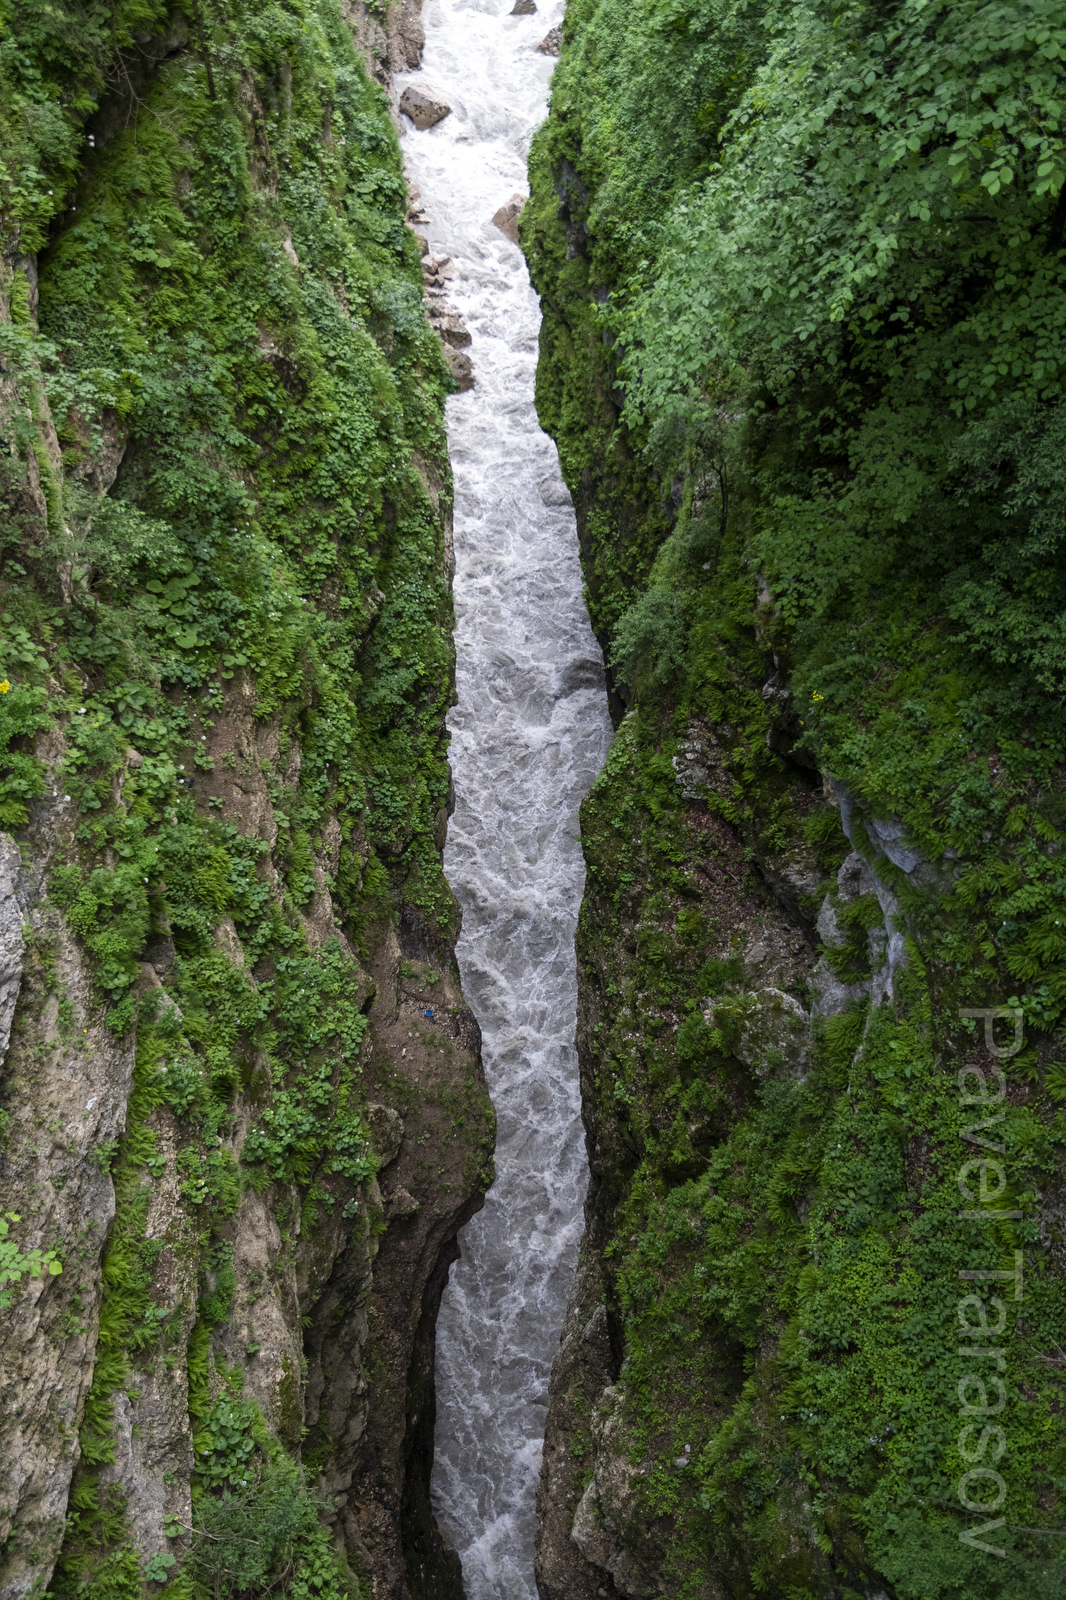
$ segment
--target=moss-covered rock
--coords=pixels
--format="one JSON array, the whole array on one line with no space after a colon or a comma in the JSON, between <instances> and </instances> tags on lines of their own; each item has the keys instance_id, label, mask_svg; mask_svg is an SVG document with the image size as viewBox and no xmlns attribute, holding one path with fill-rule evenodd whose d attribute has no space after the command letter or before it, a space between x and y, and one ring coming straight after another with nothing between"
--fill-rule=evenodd
<instances>
[{"instance_id":1,"label":"moss-covered rock","mask_svg":"<svg viewBox=\"0 0 1066 1600\"><path fill-rule=\"evenodd\" d=\"M0 1594L127 1600L144 1592L275 1587L327 1597L426 1593L455 1566L431 1524L424 1417L433 1413L433 1318L456 1233L491 1181L492 1116L452 953L459 916L440 869L450 792L444 717L452 696L450 504L442 404L454 383L421 301L422 279L390 106L377 78L418 58L419 24L413 4L375 18L365 8L280 2L232 9L107 4L76 15L17 6L0 24L0 204L4 212L0 329L0 806L3 1072L0 1094L0 1210L10 1215L13 1275L1 1299ZM409 1037L419 980L433 985L435 1021Z\"/></svg>"}]
</instances>

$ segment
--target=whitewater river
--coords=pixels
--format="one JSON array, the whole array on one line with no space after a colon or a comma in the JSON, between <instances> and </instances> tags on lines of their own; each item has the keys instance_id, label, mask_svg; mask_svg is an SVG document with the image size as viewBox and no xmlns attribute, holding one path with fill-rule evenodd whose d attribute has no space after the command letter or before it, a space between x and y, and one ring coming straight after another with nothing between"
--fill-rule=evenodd
<instances>
[{"instance_id":1,"label":"whitewater river","mask_svg":"<svg viewBox=\"0 0 1066 1600\"><path fill-rule=\"evenodd\" d=\"M576 1262L587 1173L574 1046L576 979L573 939L584 875L577 833L578 803L605 759L610 736L601 658L584 610L574 517L553 444L539 429L533 403L539 311L521 253L490 222L514 192L528 193L525 164L532 132L543 117L553 61L535 47L562 15L561 4L528 16L508 16L512 0L428 0L423 68L396 81L425 83L451 104L452 114L428 131L404 122L406 168L421 190L431 252L456 263L451 297L471 331L476 387L448 401L448 439L455 480L456 605L459 702L449 719L456 800L445 858L447 876L464 909L459 960L465 991L483 1029L485 1069L498 1116L497 1179L481 1211L460 1235L462 1258L452 1269L438 1324L436 1458L431 1490L438 1523L462 1559L467 1600L536 1600L533 1572L534 1501L541 1457L549 1375Z\"/></svg>"}]
</instances>

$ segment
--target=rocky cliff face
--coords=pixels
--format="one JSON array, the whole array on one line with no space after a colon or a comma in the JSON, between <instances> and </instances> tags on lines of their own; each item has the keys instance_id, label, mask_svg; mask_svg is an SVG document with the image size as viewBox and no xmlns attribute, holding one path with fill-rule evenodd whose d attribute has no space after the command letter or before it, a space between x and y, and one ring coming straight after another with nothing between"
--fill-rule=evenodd
<instances>
[{"instance_id":1,"label":"rocky cliff face","mask_svg":"<svg viewBox=\"0 0 1066 1600\"><path fill-rule=\"evenodd\" d=\"M461 994L453 953L458 917L439 865L451 802L443 718L452 697L450 488L441 414L453 378L421 305L421 273L388 101L377 82L418 60L421 24L410 4L387 16L328 4L185 12L150 6L40 23L26 7L4 23L20 54L5 58L2 196L0 647L0 1211L7 1220L0 1370L0 1594L124 1596L170 1587L308 1585L319 1596L445 1593L458 1570L430 1515L434 1318L455 1239L492 1178L493 1119L480 1068L478 1027Z\"/></svg>"}]
</instances>

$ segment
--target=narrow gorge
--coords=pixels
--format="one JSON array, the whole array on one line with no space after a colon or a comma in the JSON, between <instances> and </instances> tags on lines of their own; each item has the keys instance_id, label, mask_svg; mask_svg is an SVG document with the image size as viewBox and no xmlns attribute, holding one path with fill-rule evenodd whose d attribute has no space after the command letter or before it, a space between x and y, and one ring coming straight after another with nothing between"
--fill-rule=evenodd
<instances>
[{"instance_id":1,"label":"narrow gorge","mask_svg":"<svg viewBox=\"0 0 1066 1600\"><path fill-rule=\"evenodd\" d=\"M436 0L13 0L0 10L0 1600L1055 1600L1066 1582L1066 137L1066 2L1046 0Z\"/></svg>"},{"instance_id":2,"label":"narrow gorge","mask_svg":"<svg viewBox=\"0 0 1066 1600\"><path fill-rule=\"evenodd\" d=\"M511 220L523 187L529 139L544 115L553 58L535 48L562 12L510 15L455 0L436 0L422 12L426 36L420 78L450 113L427 128L408 127L401 146L424 213L430 276L439 278L468 335L474 385L448 402L448 446L455 479L457 706L449 718L456 803L443 863L464 915L457 953L463 985L481 1025L486 1076L497 1115L496 1178L482 1211L464 1228L437 1324L437 1417L433 1504L439 1527L460 1556L466 1600L534 1600L534 1519L550 1370L575 1266L587 1172L574 1045L576 994L574 936L583 878L576 809L606 757L610 734L602 662L584 607L574 515L553 446L537 425L533 397L539 313Z\"/></svg>"}]
</instances>

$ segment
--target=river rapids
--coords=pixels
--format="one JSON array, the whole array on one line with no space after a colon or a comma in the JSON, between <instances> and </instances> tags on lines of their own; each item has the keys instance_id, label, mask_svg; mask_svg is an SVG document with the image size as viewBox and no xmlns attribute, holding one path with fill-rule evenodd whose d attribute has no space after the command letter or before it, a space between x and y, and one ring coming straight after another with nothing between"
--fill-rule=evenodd
<instances>
[{"instance_id":1,"label":"river rapids","mask_svg":"<svg viewBox=\"0 0 1066 1600\"><path fill-rule=\"evenodd\" d=\"M575 1048L576 984L574 933L584 880L577 819L578 804L605 759L610 736L601 657L584 607L574 514L553 443L539 428L533 401L540 310L520 250L491 224L492 215L517 192L527 193L526 160L532 133L545 114L553 60L535 47L562 16L561 4L524 16L508 15L509 0L427 0L423 68L396 81L426 83L453 107L447 119L421 132L404 120L404 150L408 174L420 187L431 253L455 263L450 297L471 331L475 388L448 401L448 441L455 482L457 705L449 719L456 800L445 856L445 871L464 911L458 957L465 993L482 1026L485 1070L498 1117L497 1178L483 1209L460 1234L461 1254L445 1290L437 1331L437 1418L432 1495L437 1523L461 1557L467 1600L536 1600L533 1567L534 1514L551 1368L576 1263L587 1174Z\"/></svg>"}]
</instances>

